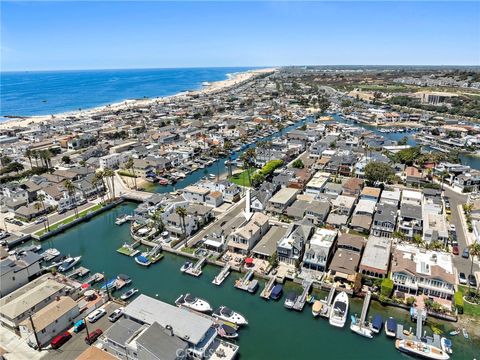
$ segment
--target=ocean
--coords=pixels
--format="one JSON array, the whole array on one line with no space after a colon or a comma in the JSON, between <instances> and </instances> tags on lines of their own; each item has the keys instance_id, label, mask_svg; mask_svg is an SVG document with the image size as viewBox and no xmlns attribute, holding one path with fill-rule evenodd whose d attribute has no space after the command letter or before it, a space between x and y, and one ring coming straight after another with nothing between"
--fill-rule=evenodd
<instances>
[{"instance_id":1,"label":"ocean","mask_svg":"<svg viewBox=\"0 0 480 360\"><path fill-rule=\"evenodd\" d=\"M0 121L5 120L4 116L27 116L46 115L91 108L118 102L129 99L151 98L171 95L188 90L196 90L202 88L202 82L213 82L227 79L228 74L255 69L250 67L224 67L220 68L187 68L165 69L136 69L106 70L11 72L0 72L0 92L1 96L0 111Z\"/></svg>"}]
</instances>

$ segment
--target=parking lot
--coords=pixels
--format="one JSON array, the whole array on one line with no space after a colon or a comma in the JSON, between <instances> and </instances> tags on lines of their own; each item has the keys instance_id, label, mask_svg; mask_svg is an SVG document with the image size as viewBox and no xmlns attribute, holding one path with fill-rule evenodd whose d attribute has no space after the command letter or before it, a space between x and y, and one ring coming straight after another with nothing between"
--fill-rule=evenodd
<instances>
[{"instance_id":1,"label":"parking lot","mask_svg":"<svg viewBox=\"0 0 480 360\"><path fill-rule=\"evenodd\" d=\"M87 336L87 331L84 329L78 333L73 333L73 326L70 330L73 337L57 350L48 350L48 359L75 360L88 346L85 341L85 337ZM112 324L108 319L108 316L114 311L120 307L120 305L114 302L110 302L103 306L107 312L107 314L93 324L87 321L87 328L90 333L97 329L101 329L104 333Z\"/></svg>"}]
</instances>

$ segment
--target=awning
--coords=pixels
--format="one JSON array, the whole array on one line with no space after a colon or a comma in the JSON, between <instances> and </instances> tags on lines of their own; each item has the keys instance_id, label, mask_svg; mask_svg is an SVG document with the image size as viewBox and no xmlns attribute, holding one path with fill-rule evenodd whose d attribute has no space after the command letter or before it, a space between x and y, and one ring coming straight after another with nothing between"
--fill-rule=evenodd
<instances>
[{"instance_id":1,"label":"awning","mask_svg":"<svg viewBox=\"0 0 480 360\"><path fill-rule=\"evenodd\" d=\"M253 264L253 258L249 257L250 258L246 258L245 261L246 264Z\"/></svg>"}]
</instances>

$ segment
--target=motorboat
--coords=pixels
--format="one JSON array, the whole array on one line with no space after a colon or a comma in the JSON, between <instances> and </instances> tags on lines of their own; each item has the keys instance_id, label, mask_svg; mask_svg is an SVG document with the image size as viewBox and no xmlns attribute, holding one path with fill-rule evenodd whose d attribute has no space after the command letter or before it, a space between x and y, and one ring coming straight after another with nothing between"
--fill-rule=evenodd
<instances>
[{"instance_id":1,"label":"motorboat","mask_svg":"<svg viewBox=\"0 0 480 360\"><path fill-rule=\"evenodd\" d=\"M117 277L117 279L123 281L125 285L127 285L131 284L132 280L128 275L124 274L119 274Z\"/></svg>"},{"instance_id":2,"label":"motorboat","mask_svg":"<svg viewBox=\"0 0 480 360\"><path fill-rule=\"evenodd\" d=\"M396 337L397 325L396 319L392 318L394 317L390 317L386 320L384 330L385 330L385 334L389 337L394 338Z\"/></svg>"},{"instance_id":3,"label":"motorboat","mask_svg":"<svg viewBox=\"0 0 480 360\"><path fill-rule=\"evenodd\" d=\"M71 269L81 260L81 256L76 256L78 257L69 257L63 261L63 263L59 266L58 270L61 272L65 272Z\"/></svg>"},{"instance_id":4,"label":"motorboat","mask_svg":"<svg viewBox=\"0 0 480 360\"><path fill-rule=\"evenodd\" d=\"M128 220L126 215L122 215L122 216L117 217L115 221L116 226L117 225L121 225L127 222Z\"/></svg>"},{"instance_id":5,"label":"motorboat","mask_svg":"<svg viewBox=\"0 0 480 360\"><path fill-rule=\"evenodd\" d=\"M133 288L129 290L120 296L122 300L127 300L136 294L139 290L135 288Z\"/></svg>"},{"instance_id":6,"label":"motorboat","mask_svg":"<svg viewBox=\"0 0 480 360\"><path fill-rule=\"evenodd\" d=\"M135 257L135 262L140 265L142 266L146 266L147 267L151 265L151 261L150 260L146 255L146 253L142 253L142 254Z\"/></svg>"},{"instance_id":7,"label":"motorboat","mask_svg":"<svg viewBox=\"0 0 480 360\"><path fill-rule=\"evenodd\" d=\"M186 261L182 266L180 270L181 272L185 272L186 271L192 267L193 267L193 263L189 261Z\"/></svg>"},{"instance_id":8,"label":"motorboat","mask_svg":"<svg viewBox=\"0 0 480 360\"><path fill-rule=\"evenodd\" d=\"M347 317L348 313L349 301L348 296L346 292L342 291L335 297L332 308L329 320L330 325L338 327L344 327Z\"/></svg>"},{"instance_id":9,"label":"motorboat","mask_svg":"<svg viewBox=\"0 0 480 360\"><path fill-rule=\"evenodd\" d=\"M238 325L247 325L248 323L247 319L242 315L241 314L236 312L225 306L220 306L219 308L215 310L212 314L213 317Z\"/></svg>"},{"instance_id":10,"label":"motorboat","mask_svg":"<svg viewBox=\"0 0 480 360\"><path fill-rule=\"evenodd\" d=\"M364 337L371 338L373 338L373 334L372 330L367 327L361 325L359 321L356 317L352 315L351 318L351 323L350 327L351 331L352 331Z\"/></svg>"},{"instance_id":11,"label":"motorboat","mask_svg":"<svg viewBox=\"0 0 480 360\"><path fill-rule=\"evenodd\" d=\"M100 288L103 291L116 289L116 283L117 279L116 278L112 278L114 279L111 279L105 284Z\"/></svg>"},{"instance_id":12,"label":"motorboat","mask_svg":"<svg viewBox=\"0 0 480 360\"><path fill-rule=\"evenodd\" d=\"M407 354L412 356L419 357L427 359L442 360L447 360L451 357L444 351L434 346L420 341L408 340L396 340L395 346L399 351Z\"/></svg>"},{"instance_id":13,"label":"motorboat","mask_svg":"<svg viewBox=\"0 0 480 360\"><path fill-rule=\"evenodd\" d=\"M210 304L206 301L202 299L196 297L188 293L184 295L182 294L175 302L175 304L180 307L183 306L199 312L208 312L212 311Z\"/></svg>"},{"instance_id":14,"label":"motorboat","mask_svg":"<svg viewBox=\"0 0 480 360\"><path fill-rule=\"evenodd\" d=\"M467 339L469 338L469 335L466 329L464 328L463 327L462 331L464 338Z\"/></svg>"},{"instance_id":15,"label":"motorboat","mask_svg":"<svg viewBox=\"0 0 480 360\"><path fill-rule=\"evenodd\" d=\"M449 354L451 354L453 353L452 346L452 342L451 340L444 337L442 337L441 340L441 346L442 350Z\"/></svg>"},{"instance_id":16,"label":"motorboat","mask_svg":"<svg viewBox=\"0 0 480 360\"><path fill-rule=\"evenodd\" d=\"M50 261L60 255L60 253L57 249L53 248L48 248L50 249L46 249L40 256L42 256L45 261Z\"/></svg>"},{"instance_id":17,"label":"motorboat","mask_svg":"<svg viewBox=\"0 0 480 360\"><path fill-rule=\"evenodd\" d=\"M224 324L219 324L216 329L219 336L225 338L230 339L237 338L238 336L236 329L228 325Z\"/></svg>"},{"instance_id":18,"label":"motorboat","mask_svg":"<svg viewBox=\"0 0 480 360\"><path fill-rule=\"evenodd\" d=\"M283 286L280 284L276 284L271 291L270 295L270 299L274 300L278 300L282 295L283 291Z\"/></svg>"},{"instance_id":19,"label":"motorboat","mask_svg":"<svg viewBox=\"0 0 480 360\"><path fill-rule=\"evenodd\" d=\"M298 297L297 293L293 292L289 292L287 295L286 300L285 298L284 306L289 309L293 308L294 305Z\"/></svg>"},{"instance_id":20,"label":"motorboat","mask_svg":"<svg viewBox=\"0 0 480 360\"><path fill-rule=\"evenodd\" d=\"M377 334L380 333L383 326L383 319L381 315L377 314L373 317L371 324L371 327L370 327L373 332Z\"/></svg>"},{"instance_id":21,"label":"motorboat","mask_svg":"<svg viewBox=\"0 0 480 360\"><path fill-rule=\"evenodd\" d=\"M459 328L457 329L449 332L450 337L451 336L455 336L459 334L460 334L461 330Z\"/></svg>"},{"instance_id":22,"label":"motorboat","mask_svg":"<svg viewBox=\"0 0 480 360\"><path fill-rule=\"evenodd\" d=\"M313 303L312 308L312 314L314 317L318 317L319 316L323 306L322 302L319 300L317 300Z\"/></svg>"}]
</instances>

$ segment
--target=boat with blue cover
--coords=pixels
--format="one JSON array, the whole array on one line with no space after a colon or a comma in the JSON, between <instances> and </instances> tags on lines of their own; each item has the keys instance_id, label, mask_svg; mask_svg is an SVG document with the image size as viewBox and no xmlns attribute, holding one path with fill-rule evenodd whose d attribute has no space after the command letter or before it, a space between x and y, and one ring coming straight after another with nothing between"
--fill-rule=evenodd
<instances>
[{"instance_id":1,"label":"boat with blue cover","mask_svg":"<svg viewBox=\"0 0 480 360\"><path fill-rule=\"evenodd\" d=\"M283 286L280 284L276 284L273 288L270 295L270 299L277 300L282 296L283 290Z\"/></svg>"},{"instance_id":2,"label":"boat with blue cover","mask_svg":"<svg viewBox=\"0 0 480 360\"><path fill-rule=\"evenodd\" d=\"M117 279L116 278L112 278L114 279L111 279L105 284L101 287L101 290L105 291L106 289L111 290L115 288L116 287L116 283Z\"/></svg>"},{"instance_id":3,"label":"boat with blue cover","mask_svg":"<svg viewBox=\"0 0 480 360\"><path fill-rule=\"evenodd\" d=\"M388 337L390 337L395 338L396 336L397 324L396 319L392 318L394 317L390 317L386 320L385 325L385 332Z\"/></svg>"},{"instance_id":4,"label":"boat with blue cover","mask_svg":"<svg viewBox=\"0 0 480 360\"><path fill-rule=\"evenodd\" d=\"M146 266L147 267L151 265L151 261L143 254L136 257L135 258L135 262L140 265L142 266Z\"/></svg>"},{"instance_id":5,"label":"boat with blue cover","mask_svg":"<svg viewBox=\"0 0 480 360\"><path fill-rule=\"evenodd\" d=\"M383 325L383 319L381 315L377 314L373 317L371 324L371 330L375 333L380 333Z\"/></svg>"}]
</instances>

